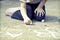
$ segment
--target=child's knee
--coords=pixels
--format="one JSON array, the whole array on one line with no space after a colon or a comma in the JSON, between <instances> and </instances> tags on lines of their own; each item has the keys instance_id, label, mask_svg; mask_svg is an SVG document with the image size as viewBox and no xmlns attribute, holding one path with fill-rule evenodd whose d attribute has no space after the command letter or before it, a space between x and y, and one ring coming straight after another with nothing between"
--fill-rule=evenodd
<instances>
[{"instance_id":1,"label":"child's knee","mask_svg":"<svg viewBox=\"0 0 60 40\"><path fill-rule=\"evenodd\" d=\"M17 8L8 8L5 12L7 16L11 16L16 10L17 12Z\"/></svg>"},{"instance_id":2,"label":"child's knee","mask_svg":"<svg viewBox=\"0 0 60 40\"><path fill-rule=\"evenodd\" d=\"M8 9L5 11L6 15L7 16L11 16L11 14L10 9Z\"/></svg>"},{"instance_id":3,"label":"child's knee","mask_svg":"<svg viewBox=\"0 0 60 40\"><path fill-rule=\"evenodd\" d=\"M13 13L18 10L19 10L18 7L16 8L8 8L6 11L6 13Z\"/></svg>"},{"instance_id":4,"label":"child's knee","mask_svg":"<svg viewBox=\"0 0 60 40\"><path fill-rule=\"evenodd\" d=\"M45 20L46 13L42 16L40 16L34 15L34 19L38 21L42 21L44 19Z\"/></svg>"},{"instance_id":5,"label":"child's knee","mask_svg":"<svg viewBox=\"0 0 60 40\"><path fill-rule=\"evenodd\" d=\"M12 8L8 8L5 12L6 13L12 13L12 11L13 13Z\"/></svg>"}]
</instances>

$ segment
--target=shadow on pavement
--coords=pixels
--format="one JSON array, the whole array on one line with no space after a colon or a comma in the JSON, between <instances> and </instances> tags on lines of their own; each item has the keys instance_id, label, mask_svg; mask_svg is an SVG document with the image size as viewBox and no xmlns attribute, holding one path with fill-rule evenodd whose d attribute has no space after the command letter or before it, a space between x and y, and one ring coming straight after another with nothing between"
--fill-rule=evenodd
<instances>
[{"instance_id":1,"label":"shadow on pavement","mask_svg":"<svg viewBox=\"0 0 60 40\"><path fill-rule=\"evenodd\" d=\"M58 22L59 21L58 17L54 16L46 16L46 22Z\"/></svg>"}]
</instances>

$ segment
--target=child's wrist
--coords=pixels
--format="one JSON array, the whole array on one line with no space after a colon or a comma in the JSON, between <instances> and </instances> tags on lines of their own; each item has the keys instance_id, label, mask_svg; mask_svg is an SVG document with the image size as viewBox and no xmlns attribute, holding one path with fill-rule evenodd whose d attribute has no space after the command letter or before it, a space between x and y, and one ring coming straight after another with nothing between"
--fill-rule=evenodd
<instances>
[{"instance_id":1,"label":"child's wrist","mask_svg":"<svg viewBox=\"0 0 60 40\"><path fill-rule=\"evenodd\" d=\"M38 9L42 9L42 7L37 7Z\"/></svg>"}]
</instances>

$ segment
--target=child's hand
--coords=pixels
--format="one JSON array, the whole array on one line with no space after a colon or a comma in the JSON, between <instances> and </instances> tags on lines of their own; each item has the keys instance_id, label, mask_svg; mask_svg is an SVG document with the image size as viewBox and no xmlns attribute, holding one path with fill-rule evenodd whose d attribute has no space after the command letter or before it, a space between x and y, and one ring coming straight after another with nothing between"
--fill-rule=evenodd
<instances>
[{"instance_id":1,"label":"child's hand","mask_svg":"<svg viewBox=\"0 0 60 40\"><path fill-rule=\"evenodd\" d=\"M36 8L34 12L35 13L36 13L38 17L38 15L41 16L42 15L43 16L45 12L44 11L42 8Z\"/></svg>"},{"instance_id":2,"label":"child's hand","mask_svg":"<svg viewBox=\"0 0 60 40\"><path fill-rule=\"evenodd\" d=\"M24 21L24 23L28 25L32 25L32 21L28 18L25 18Z\"/></svg>"}]
</instances>

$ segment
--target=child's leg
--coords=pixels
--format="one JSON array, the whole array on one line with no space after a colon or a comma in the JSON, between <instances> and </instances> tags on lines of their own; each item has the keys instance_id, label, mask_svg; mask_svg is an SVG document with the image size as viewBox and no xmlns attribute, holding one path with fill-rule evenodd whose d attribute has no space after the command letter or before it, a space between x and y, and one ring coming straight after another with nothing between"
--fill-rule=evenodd
<instances>
[{"instance_id":1,"label":"child's leg","mask_svg":"<svg viewBox=\"0 0 60 40\"><path fill-rule=\"evenodd\" d=\"M20 7L16 7L14 8L10 8L6 10L6 15L14 19L21 20L23 20L22 16L20 12Z\"/></svg>"},{"instance_id":2,"label":"child's leg","mask_svg":"<svg viewBox=\"0 0 60 40\"><path fill-rule=\"evenodd\" d=\"M20 10L20 7L16 7L12 8L9 8L5 11L7 16L11 17L14 13L15 12L18 10Z\"/></svg>"},{"instance_id":3,"label":"child's leg","mask_svg":"<svg viewBox=\"0 0 60 40\"><path fill-rule=\"evenodd\" d=\"M15 7L17 8L10 8L6 11L7 15L14 19L23 20L23 18L20 12L20 7ZM31 8L27 6L26 7L27 12L26 16L27 14L29 18L32 19L32 15ZM32 20L28 21L30 20L25 20L29 22L26 22L27 24ZM12 11L11 12L11 10L12 10Z\"/></svg>"}]
</instances>

